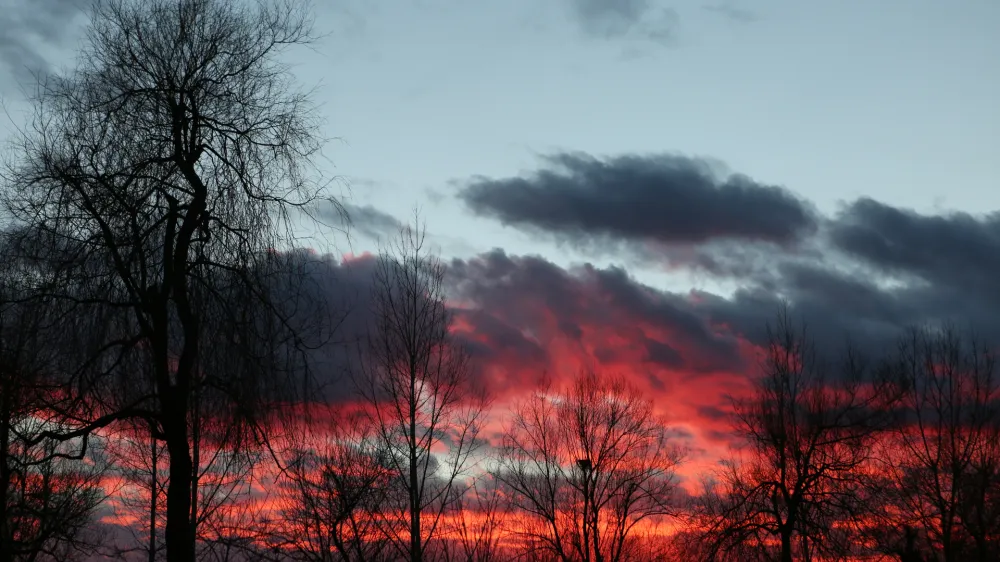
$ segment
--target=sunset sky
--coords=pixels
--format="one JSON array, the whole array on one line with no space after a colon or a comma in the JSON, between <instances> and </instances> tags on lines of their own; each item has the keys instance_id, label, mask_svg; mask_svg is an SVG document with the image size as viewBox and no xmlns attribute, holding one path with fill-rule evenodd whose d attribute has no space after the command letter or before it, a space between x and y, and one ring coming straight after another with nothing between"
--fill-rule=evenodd
<instances>
[{"instance_id":1,"label":"sunset sky","mask_svg":"<svg viewBox=\"0 0 1000 562\"><path fill-rule=\"evenodd\" d=\"M1000 3L995 0L682 1L619 0L315 0L319 38L312 49L288 54L302 85L313 89L330 139L319 165L352 214L351 240L330 232L314 249L333 253L326 274L333 294L362 294L372 252L418 209L442 258L448 262L457 333L469 344L499 404L531 389L546 373L555 379L586 366L625 375L657 401L703 462L725 444L727 393L737 393L754 366L751 351L782 300L788 300L824 347L850 339L872 354L886 347L903 327L946 319L1000 341L1000 214L1000 34ZM31 74L70 64L87 0L0 0L0 89L7 114L2 133L23 125L24 95Z\"/></svg>"}]
</instances>

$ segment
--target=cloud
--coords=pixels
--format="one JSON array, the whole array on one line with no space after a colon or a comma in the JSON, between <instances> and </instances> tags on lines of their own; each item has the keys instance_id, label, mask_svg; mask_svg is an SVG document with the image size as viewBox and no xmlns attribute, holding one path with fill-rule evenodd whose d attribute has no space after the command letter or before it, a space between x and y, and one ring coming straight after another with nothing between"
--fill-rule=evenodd
<instances>
[{"instance_id":1,"label":"cloud","mask_svg":"<svg viewBox=\"0 0 1000 562\"><path fill-rule=\"evenodd\" d=\"M738 6L733 3L719 3L717 4L711 4L703 6L705 10L719 15L734 22L743 23L751 23L758 20L758 16L754 12Z\"/></svg>"},{"instance_id":2,"label":"cloud","mask_svg":"<svg viewBox=\"0 0 1000 562\"><path fill-rule=\"evenodd\" d=\"M455 315L455 328L454 333L474 358L482 363L492 363L506 361L519 361L525 366L544 367L549 359L548 354L538 341L526 336L521 330L502 321L489 312L481 309L459 309L453 311Z\"/></svg>"},{"instance_id":3,"label":"cloud","mask_svg":"<svg viewBox=\"0 0 1000 562\"><path fill-rule=\"evenodd\" d=\"M835 247L889 275L899 275L939 286L947 285L974 293L993 302L1000 297L993 289L1000 278L1000 214L995 213L978 217L965 213L953 213L942 215L921 215L911 210L896 208L865 197L848 205L832 222L831 237Z\"/></svg>"},{"instance_id":4,"label":"cloud","mask_svg":"<svg viewBox=\"0 0 1000 562\"><path fill-rule=\"evenodd\" d=\"M358 355L363 338L372 325L372 299L373 277L378 257L368 253L357 256L336 257L331 255L318 255L308 250L298 250L284 254L289 269L296 278L296 289L302 292L299 302L308 303L290 320L307 338L307 361L311 376L321 389L314 398L332 403L348 403L356 399L352 375L357 373ZM336 327L332 332L314 333L318 322Z\"/></svg>"},{"instance_id":5,"label":"cloud","mask_svg":"<svg viewBox=\"0 0 1000 562\"><path fill-rule=\"evenodd\" d=\"M546 157L542 168L528 176L495 179L476 177L462 186L459 196L476 214L499 219L503 224L578 244L613 250L623 243L644 254L647 243L671 246L703 244L710 241L731 240L754 241L791 245L817 230L817 219L811 206L781 187L759 183L742 174L723 175L709 161L673 155L626 155L600 159L581 153L563 153Z\"/></svg>"},{"instance_id":6,"label":"cloud","mask_svg":"<svg viewBox=\"0 0 1000 562\"><path fill-rule=\"evenodd\" d=\"M549 230L625 243L653 236L695 245L703 258L717 260L716 275L737 284L736 290L727 294L701 290L672 291L645 284L623 268L582 264L565 268L539 256L512 255L500 249L447 262L448 303L455 315L451 333L473 354L476 379L492 391L501 410L546 379L561 385L584 368L624 376L650 397L678 429L690 432L689 444L699 457L693 463L709 463L729 441L729 397L744 394L766 339L766 326L786 301L834 370L848 341L872 361L890 354L906 327L953 322L991 341L1000 341L1000 318L993 314L998 298L991 282L1000 270L1000 226L996 215L922 214L867 199L854 201L832 216L819 217L809 204L791 196L776 198L794 205L760 205L756 224L781 224L792 208L803 209L807 219L799 231L789 230L785 239L809 249L790 253L781 243L759 244L765 230L730 226L723 246L710 234L693 235L687 230L648 233L620 221L615 204L603 205L609 216L602 217L592 199L603 192L593 187L579 200L562 208L543 196L539 205L557 215L547 223L539 210L524 210L536 223L563 225ZM318 270L331 297L356 296L347 333L359 334L364 330L372 256L330 262ZM746 205L746 192L720 190L723 179L705 188L720 191L701 203L707 217L725 216L734 198ZM748 248L755 266L737 271L735 255ZM331 376L332 400L349 400ZM524 201L501 208L508 212L531 206ZM556 182L558 194L570 191ZM331 350L328 365L338 364Z\"/></svg>"},{"instance_id":7,"label":"cloud","mask_svg":"<svg viewBox=\"0 0 1000 562\"><path fill-rule=\"evenodd\" d=\"M91 4L91 0L0 0L0 67L3 73L12 77L14 82L22 84L30 84L34 82L36 73L48 72L49 62L42 53L45 45L58 47L64 45L70 29Z\"/></svg>"},{"instance_id":8,"label":"cloud","mask_svg":"<svg viewBox=\"0 0 1000 562\"><path fill-rule=\"evenodd\" d=\"M892 236L901 225L872 220L870 213L855 206L826 226L827 253L798 255L777 251L759 256L767 265L739 279L740 287L729 296L705 291L671 292L641 283L621 267L597 267L585 263L567 270L539 256L515 256L498 249L467 259L448 261L449 304L454 312L453 334L474 356L477 378L500 397L513 397L547 378L562 379L587 368L626 375L695 427L718 420L701 420L700 411L726 407L725 393L736 392L755 368L755 352L765 341L765 328L785 300L791 304L793 315L807 324L811 337L832 361L849 340L872 359L890 349L906 327L961 318L983 335L1000 339L1000 321L983 304L991 295L987 286L962 285L964 276L944 277L948 267L935 268L933 255L886 253L876 244L860 245L868 250L862 257L837 249L836 241L851 240L844 232L868 231L880 225L890 229L878 236ZM376 258L369 255L337 261L330 258L312 270L329 301L350 312L335 339L340 342L356 341L370 324L370 277ZM898 234L922 241L923 225L954 230L953 243L974 245L971 237L991 222L961 216L947 219L920 216L898 210L917 230ZM318 355L318 370L334 391L331 400L347 399L344 374L348 366L343 356L350 348L331 346ZM920 272L942 270L933 283L926 281L890 284L873 273L889 267L915 278ZM945 264L973 271L977 254L969 252L965 262Z\"/></svg>"},{"instance_id":9,"label":"cloud","mask_svg":"<svg viewBox=\"0 0 1000 562\"><path fill-rule=\"evenodd\" d=\"M726 411L730 395L739 396L746 391L748 375L755 366L755 349L727 326L715 324L695 295L667 292L641 283L617 267L601 268L586 264L566 269L538 256L512 256L499 249L468 259L449 262L449 284L459 324L456 333L465 341L475 341L479 373L503 408L547 380L559 388L584 369L624 377L654 402L656 409L668 417L673 428L691 435L684 438L698 461L711 462L727 442L728 420L721 416L705 417L704 412ZM494 413L503 419L504 409Z\"/></svg>"},{"instance_id":10,"label":"cloud","mask_svg":"<svg viewBox=\"0 0 1000 562\"><path fill-rule=\"evenodd\" d=\"M598 38L610 40L625 38L638 38L657 43L667 43L674 37L677 20L677 13L671 9L657 6L652 0L569 0L573 14L585 33Z\"/></svg>"},{"instance_id":11,"label":"cloud","mask_svg":"<svg viewBox=\"0 0 1000 562\"><path fill-rule=\"evenodd\" d=\"M371 205L357 205L341 202L342 209L335 208L331 205L326 205L319 209L318 214L320 219L343 228L356 231L373 240L377 240L398 234L405 225L395 217L376 208Z\"/></svg>"},{"instance_id":12,"label":"cloud","mask_svg":"<svg viewBox=\"0 0 1000 562\"><path fill-rule=\"evenodd\" d=\"M692 375L742 371L747 365L736 338L715 331L695 309L687 296L659 291L637 282L620 268L597 268L588 264L568 271L538 256L509 256L499 249L468 260L453 260L449 267L452 290L460 310L473 311L481 319L469 329L488 325L493 334L502 325L507 349L519 349L508 367L512 370L522 369L522 361L537 372L520 377L522 382L529 385L540 377L539 361L546 358L550 364L541 366L551 374L573 376L581 367L612 371L638 369L651 385L662 387L666 382L659 377L667 371Z\"/></svg>"},{"instance_id":13,"label":"cloud","mask_svg":"<svg viewBox=\"0 0 1000 562\"><path fill-rule=\"evenodd\" d=\"M458 195L473 212L546 238L573 244L596 255L623 257L623 249L641 269L644 263L694 269L738 286L729 296L696 291L689 295L664 293L630 282L624 271L585 269L572 274L604 288L624 306L647 317L653 310L664 314L649 323L672 326L700 349L721 336L700 331L702 326L725 327L725 334L755 346L763 342L765 326L783 301L792 304L793 313L808 324L813 338L833 356L847 341L874 356L888 351L905 327L954 321L990 340L1000 341L1000 321L991 312L1000 302L995 286L1000 276L1000 214L973 215L966 213L923 214L864 198L849 203L832 216L821 216L814 206L781 187L759 183L742 175L722 175L710 161L667 155L650 156L628 155L600 159L577 152L546 157L540 169L529 175L496 179L477 177L463 185ZM552 310L564 310L573 291L567 288L553 291L536 279L521 290L546 294L544 301ZM658 354L661 363L693 368L672 338ZM552 270L545 277L556 280L570 273ZM599 349L601 359L617 356L612 350ZM625 323L624 316L602 321ZM601 302L597 295L588 295L589 302ZM643 297L660 304L652 306Z\"/></svg>"},{"instance_id":14,"label":"cloud","mask_svg":"<svg viewBox=\"0 0 1000 562\"><path fill-rule=\"evenodd\" d=\"M690 296L664 292L638 282L620 268L599 268L586 264L566 270L538 256L511 256L499 249L466 260L454 259L447 263L447 284L453 317L452 334L473 356L473 379L487 387L498 400L516 399L546 379L560 384L587 368L627 376L679 419L694 421L699 407L723 408L726 399L715 390L722 379L731 390L751 367L745 344L727 330L716 329ZM349 372L356 367L359 340L372 325L371 280L377 257L369 254L341 259L302 252L291 256L311 278L304 285L318 291L332 318L342 320L337 332L308 358L314 375L323 386L323 400L344 405L355 399Z\"/></svg>"}]
</instances>

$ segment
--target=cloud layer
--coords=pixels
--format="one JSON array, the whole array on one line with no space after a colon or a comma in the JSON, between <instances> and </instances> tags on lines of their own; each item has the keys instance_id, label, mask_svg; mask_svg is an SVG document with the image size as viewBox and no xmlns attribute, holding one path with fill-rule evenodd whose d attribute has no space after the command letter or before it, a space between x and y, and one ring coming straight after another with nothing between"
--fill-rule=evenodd
<instances>
[{"instance_id":1,"label":"cloud layer","mask_svg":"<svg viewBox=\"0 0 1000 562\"><path fill-rule=\"evenodd\" d=\"M545 379L564 380L584 368L626 375L691 435L696 450L724 443L729 395L739 395L755 369L768 324L786 301L831 362L848 342L872 359L891 350L906 327L952 322L989 340L1000 341L1000 318L992 312L1000 301L994 286L1000 272L1000 219L997 215L921 214L868 199L853 201L831 216L821 216L812 204L775 185L723 172L708 161L672 156L625 155L601 159L574 153L548 157L539 171L523 177L469 180L458 195L472 210L547 240L572 241L603 256L615 251L643 258L652 269L660 267L658 260L700 271L737 288L729 294L700 290L675 292L644 284L624 268L583 264L566 269L539 255L512 255L500 249L448 262L448 286L454 317L453 333L475 356L478 377L502 401L518 397ZM372 257L331 264L327 273L347 285L330 293L363 295ZM361 215L364 223L381 213L371 208ZM352 314L365 314L361 305Z\"/></svg>"},{"instance_id":2,"label":"cloud layer","mask_svg":"<svg viewBox=\"0 0 1000 562\"><path fill-rule=\"evenodd\" d=\"M887 351L906 327L950 322L990 340L1000 342L1000 321L993 312L1000 298L994 286L1000 275L1000 214L976 216L964 213L924 214L864 198L846 204L832 216L821 216L812 204L775 185L758 182L738 174L723 174L709 161L670 155L621 155L602 159L579 153L564 153L544 158L539 169L531 174L504 178L471 178L457 194L473 212L538 236L539 240L569 242L603 257L616 253L624 261L659 270L664 265L697 270L738 289L726 295L700 291L680 295L641 285L621 270L599 270L587 265L569 273L539 258L515 258L496 253L479 258L483 265L462 264L454 269L464 279L489 279L490 299L480 298L487 308L501 310L509 318L518 299L535 298L534 315L550 310L555 323L580 324L570 304L579 301L592 311L614 302L622 315L586 318L631 334L611 345L621 354L623 348L643 350L636 357L660 357L659 362L692 374L706 367L688 358L713 356L717 368L738 370L750 367L733 359L733 343L727 349L716 342L762 343L765 324L786 301L831 356L848 341L873 356ZM667 334L656 354L647 336L627 331L636 324L657 327ZM521 288L497 297L497 279L519 279Z\"/></svg>"},{"instance_id":3,"label":"cloud layer","mask_svg":"<svg viewBox=\"0 0 1000 562\"><path fill-rule=\"evenodd\" d=\"M459 196L474 212L529 231L548 234L558 239L608 247L623 242L639 245L646 242L688 245L723 239L789 244L817 230L817 220L811 206L781 187L759 183L744 175L723 173L708 161L673 155L626 155L602 159L579 153L561 153L544 158L542 167L531 175L498 179L476 177L464 186Z\"/></svg>"},{"instance_id":4,"label":"cloud layer","mask_svg":"<svg viewBox=\"0 0 1000 562\"><path fill-rule=\"evenodd\" d=\"M49 63L40 47L47 45L61 45L75 22L90 5L91 0L0 0L0 82L8 82L6 76L12 79L2 90L15 91L15 84L29 85L34 83L35 75L49 70Z\"/></svg>"},{"instance_id":5,"label":"cloud layer","mask_svg":"<svg viewBox=\"0 0 1000 562\"><path fill-rule=\"evenodd\" d=\"M662 5L656 0L569 0L571 10L585 33L598 38L605 39L638 38L657 43L666 43L673 37L677 23L677 12Z\"/></svg>"}]
</instances>

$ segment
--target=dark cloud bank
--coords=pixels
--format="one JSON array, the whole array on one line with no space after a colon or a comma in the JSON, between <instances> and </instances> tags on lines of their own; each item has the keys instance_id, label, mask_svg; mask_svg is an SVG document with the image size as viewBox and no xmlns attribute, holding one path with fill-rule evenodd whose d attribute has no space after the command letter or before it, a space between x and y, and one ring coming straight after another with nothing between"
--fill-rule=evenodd
<instances>
[{"instance_id":1,"label":"dark cloud bank","mask_svg":"<svg viewBox=\"0 0 1000 562\"><path fill-rule=\"evenodd\" d=\"M500 392L529 387L573 355L587 357L594 369L647 373L653 387L720 375L746 373L755 367L749 344L763 344L766 325L787 301L795 317L805 322L821 349L835 353L848 341L872 357L887 352L907 327L948 322L1000 343L1000 294L994 281L1000 277L1000 215L924 214L863 198L847 204L832 216L823 216L811 205L784 188L723 170L707 161L673 155L630 155L601 159L582 154L559 154L544 159L540 169L526 176L494 179L479 177L467 181L458 195L473 212L534 234L541 239L571 242L604 256L616 252L616 262L694 270L738 289L729 295L694 290L674 292L641 283L624 268L583 265L567 269L538 256L512 256L500 249L448 262L448 285L455 313L455 332L483 367L484 382ZM370 277L376 257L364 256L338 262L319 258L312 273L331 301L349 312L337 339L355 342L369 322ZM334 397L347 395L343 383L346 364L331 350L320 357ZM399 223L374 208L353 208L355 223L382 233Z\"/></svg>"},{"instance_id":2,"label":"dark cloud bank","mask_svg":"<svg viewBox=\"0 0 1000 562\"><path fill-rule=\"evenodd\" d=\"M813 206L785 189L736 174L723 174L707 161L671 155L623 156L601 159L582 154L559 154L545 158L540 169L531 175L496 179L477 177L467 182L458 195L473 212L550 240L568 241L601 254L617 251L644 260L652 269L668 264L691 268L740 286L734 294L724 296L704 292L674 293L643 285L619 269L602 270L588 266L568 272L540 258L510 258L498 250L468 263L455 262L453 270L461 286L488 310L502 309L525 294L534 294L559 316L573 322L577 309L596 310L609 306L629 317L663 327L675 335L662 343L684 349L675 353L647 351L651 360L695 370L725 366L739 368L736 338L761 343L766 321L771 320L783 301L787 301L823 346L832 348L848 341L874 354L887 349L906 327L948 322L993 341L1000 341L1000 318L993 312L1000 304L1000 214L977 216L961 213L926 215L863 198L849 203L832 217L819 216Z\"/></svg>"},{"instance_id":3,"label":"dark cloud bank","mask_svg":"<svg viewBox=\"0 0 1000 562\"><path fill-rule=\"evenodd\" d=\"M463 190L461 197L475 213L499 219L503 223L566 240L586 241L599 245L624 241L698 244L717 239L739 239L791 243L816 230L818 221L810 206L780 187L760 184L745 176L721 174L708 162L676 156L623 156L601 160L582 154L556 154L545 159L546 166L531 176L501 179L476 178Z\"/></svg>"}]
</instances>

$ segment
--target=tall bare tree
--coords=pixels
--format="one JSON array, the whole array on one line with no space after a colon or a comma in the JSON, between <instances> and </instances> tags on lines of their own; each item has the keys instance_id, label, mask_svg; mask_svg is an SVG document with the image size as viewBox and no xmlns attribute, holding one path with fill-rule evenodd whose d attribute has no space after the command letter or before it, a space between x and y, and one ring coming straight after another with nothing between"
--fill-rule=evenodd
<instances>
[{"instance_id":1,"label":"tall bare tree","mask_svg":"<svg viewBox=\"0 0 1000 562\"><path fill-rule=\"evenodd\" d=\"M716 483L704 494L699 524L703 526L697 538L700 556L710 560L781 560L841 559L855 547L852 524L865 514L864 492L867 488L866 474L872 467L874 447L882 429L887 428L892 397L890 386L850 350L839 365L827 363L817 352L804 326L796 328L786 308L778 316L776 324L768 327L768 341L759 375L754 379L752 395L735 401L734 431L741 451L725 463Z\"/></svg>"},{"instance_id":2,"label":"tall bare tree","mask_svg":"<svg viewBox=\"0 0 1000 562\"><path fill-rule=\"evenodd\" d=\"M666 422L654 414L652 402L620 378L604 378L594 373L585 373L564 392L539 391L515 409L506 428L495 471L515 513L514 529L533 556L564 561L615 562L634 559L641 547L638 540L643 525L655 525L676 514L674 499L674 470L683 457L681 449L672 444Z\"/></svg>"},{"instance_id":3,"label":"tall bare tree","mask_svg":"<svg viewBox=\"0 0 1000 562\"><path fill-rule=\"evenodd\" d=\"M883 523L891 529L888 546L914 539L922 551L935 559L948 562L960 560L993 561L1000 555L1000 376L997 372L994 352L974 337L966 337L949 327L938 329L912 329L901 342L890 364L893 378L902 394L900 409L902 416L894 434L885 442L883 474L887 476L886 493L891 499L889 507L894 516Z\"/></svg>"},{"instance_id":4,"label":"tall bare tree","mask_svg":"<svg viewBox=\"0 0 1000 562\"><path fill-rule=\"evenodd\" d=\"M302 341L289 331L290 292L273 290L272 274L289 264L273 251L281 248L289 229L289 209L304 207L318 196L319 188L309 181L309 161L320 145L307 97L289 88L294 82L280 56L285 47L309 41L311 17L299 1L259 1L255 5L235 0L99 0L93 5L87 37L72 73L52 77L39 86L33 122L25 129L6 171L5 208L27 234L23 246L37 268L40 288L68 317L57 337L84 338L89 345L63 380L60 424L74 427L57 433L64 439L76 438L125 419L146 421L154 437L166 444L169 462L165 539L167 559L174 562L195 560L191 415L196 394L210 388L229 398L216 414L242 420L259 441L263 417L290 388L279 357ZM216 374L201 368L205 331L229 324L213 345L227 350L234 368ZM125 370L128 356L140 349L151 357L150 377ZM288 338L272 342L276 331Z\"/></svg>"},{"instance_id":5,"label":"tall bare tree","mask_svg":"<svg viewBox=\"0 0 1000 562\"><path fill-rule=\"evenodd\" d=\"M402 504L384 512L383 527L400 555L414 562L423 561L429 545L442 529L442 519L448 507L458 496L460 482L475 462L474 454L481 444L478 439L487 403L483 390L477 387L467 353L452 339L449 331L451 316L445 302L444 264L424 250L425 230L418 225L401 231L394 247L380 257L373 274L372 311L374 321L361 355L358 387L370 408L371 420L391 467L398 475L396 483L406 496Z\"/></svg>"}]
</instances>

